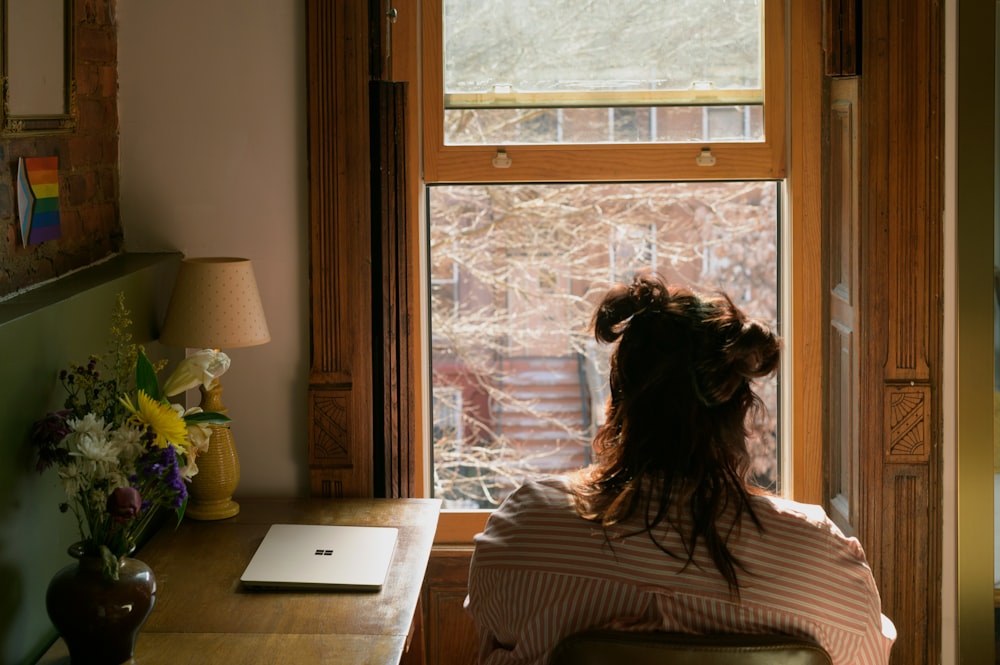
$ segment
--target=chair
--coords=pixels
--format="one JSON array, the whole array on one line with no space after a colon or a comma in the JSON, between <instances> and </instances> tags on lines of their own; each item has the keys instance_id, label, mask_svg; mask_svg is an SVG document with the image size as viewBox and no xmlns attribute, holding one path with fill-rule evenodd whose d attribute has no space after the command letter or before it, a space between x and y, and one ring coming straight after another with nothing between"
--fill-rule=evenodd
<instances>
[{"instance_id":1,"label":"chair","mask_svg":"<svg viewBox=\"0 0 1000 665\"><path fill-rule=\"evenodd\" d=\"M570 635L561 641L551 655L549 665L833 665L830 657L820 646L811 640L778 635L692 635L658 632L634 632L605 629L593 629Z\"/></svg>"}]
</instances>

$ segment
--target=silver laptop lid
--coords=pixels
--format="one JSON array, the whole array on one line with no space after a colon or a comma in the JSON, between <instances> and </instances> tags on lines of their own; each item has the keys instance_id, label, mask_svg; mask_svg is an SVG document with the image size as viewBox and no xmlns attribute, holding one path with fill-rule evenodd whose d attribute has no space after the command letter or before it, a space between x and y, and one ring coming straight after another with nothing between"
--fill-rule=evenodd
<instances>
[{"instance_id":1,"label":"silver laptop lid","mask_svg":"<svg viewBox=\"0 0 1000 665\"><path fill-rule=\"evenodd\" d=\"M297 588L304 589L379 590L384 583L398 535L398 529L389 527L322 525L274 524L270 528L241 577L242 583L255 587Z\"/></svg>"}]
</instances>

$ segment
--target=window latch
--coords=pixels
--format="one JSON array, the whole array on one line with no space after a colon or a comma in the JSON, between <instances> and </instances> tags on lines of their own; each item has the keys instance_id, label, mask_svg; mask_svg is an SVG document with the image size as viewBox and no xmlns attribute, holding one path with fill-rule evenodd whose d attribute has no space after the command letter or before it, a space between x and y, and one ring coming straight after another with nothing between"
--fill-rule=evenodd
<instances>
[{"instance_id":1,"label":"window latch","mask_svg":"<svg viewBox=\"0 0 1000 665\"><path fill-rule=\"evenodd\" d=\"M508 155L505 149L497 149L496 155L492 159L492 165L496 168L508 168L512 165L512 160Z\"/></svg>"},{"instance_id":2,"label":"window latch","mask_svg":"<svg viewBox=\"0 0 1000 665\"><path fill-rule=\"evenodd\" d=\"M696 158L696 164L703 167L708 166L714 166L716 163L716 158L712 153L710 147L705 147L701 149L700 153Z\"/></svg>"}]
</instances>

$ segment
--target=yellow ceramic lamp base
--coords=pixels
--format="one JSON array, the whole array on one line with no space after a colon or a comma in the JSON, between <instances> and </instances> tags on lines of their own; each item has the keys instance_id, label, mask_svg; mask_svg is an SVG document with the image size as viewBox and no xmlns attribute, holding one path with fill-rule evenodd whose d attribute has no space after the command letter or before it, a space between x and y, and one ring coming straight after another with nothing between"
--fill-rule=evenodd
<instances>
[{"instance_id":1,"label":"yellow ceramic lamp base","mask_svg":"<svg viewBox=\"0 0 1000 665\"><path fill-rule=\"evenodd\" d=\"M232 498L240 480L240 465L229 425L211 424L211 436L208 450L197 457L198 473L193 477L189 486L189 501L184 515L197 520L215 520L229 518L239 513L239 506ZM226 412L221 404L221 386L217 380L210 391L202 390L202 407L205 411Z\"/></svg>"}]
</instances>

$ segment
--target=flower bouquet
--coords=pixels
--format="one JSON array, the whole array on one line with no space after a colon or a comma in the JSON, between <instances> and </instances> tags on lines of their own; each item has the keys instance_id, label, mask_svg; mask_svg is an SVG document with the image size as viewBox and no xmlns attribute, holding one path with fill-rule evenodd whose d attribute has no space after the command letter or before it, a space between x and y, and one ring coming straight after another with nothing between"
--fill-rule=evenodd
<instances>
[{"instance_id":1,"label":"flower bouquet","mask_svg":"<svg viewBox=\"0 0 1000 665\"><path fill-rule=\"evenodd\" d=\"M37 467L40 472L55 466L68 498L59 510L73 512L77 518L84 554L101 557L103 574L109 579L117 579L120 560L133 552L138 538L161 507L175 511L179 523L183 516L187 500L187 483L197 472L196 456L207 449L210 437L209 424L227 422L229 417L171 403L166 399L203 383L207 387L228 368L229 360L224 354L207 349L183 360L161 389L156 375L166 362L152 364L141 347L131 342L129 311L125 308L124 295L120 293L112 318L109 352L106 357L91 356L86 364L74 364L59 374L59 380L67 394L63 409L46 415L34 425L32 440L37 452Z\"/></svg>"}]
</instances>

